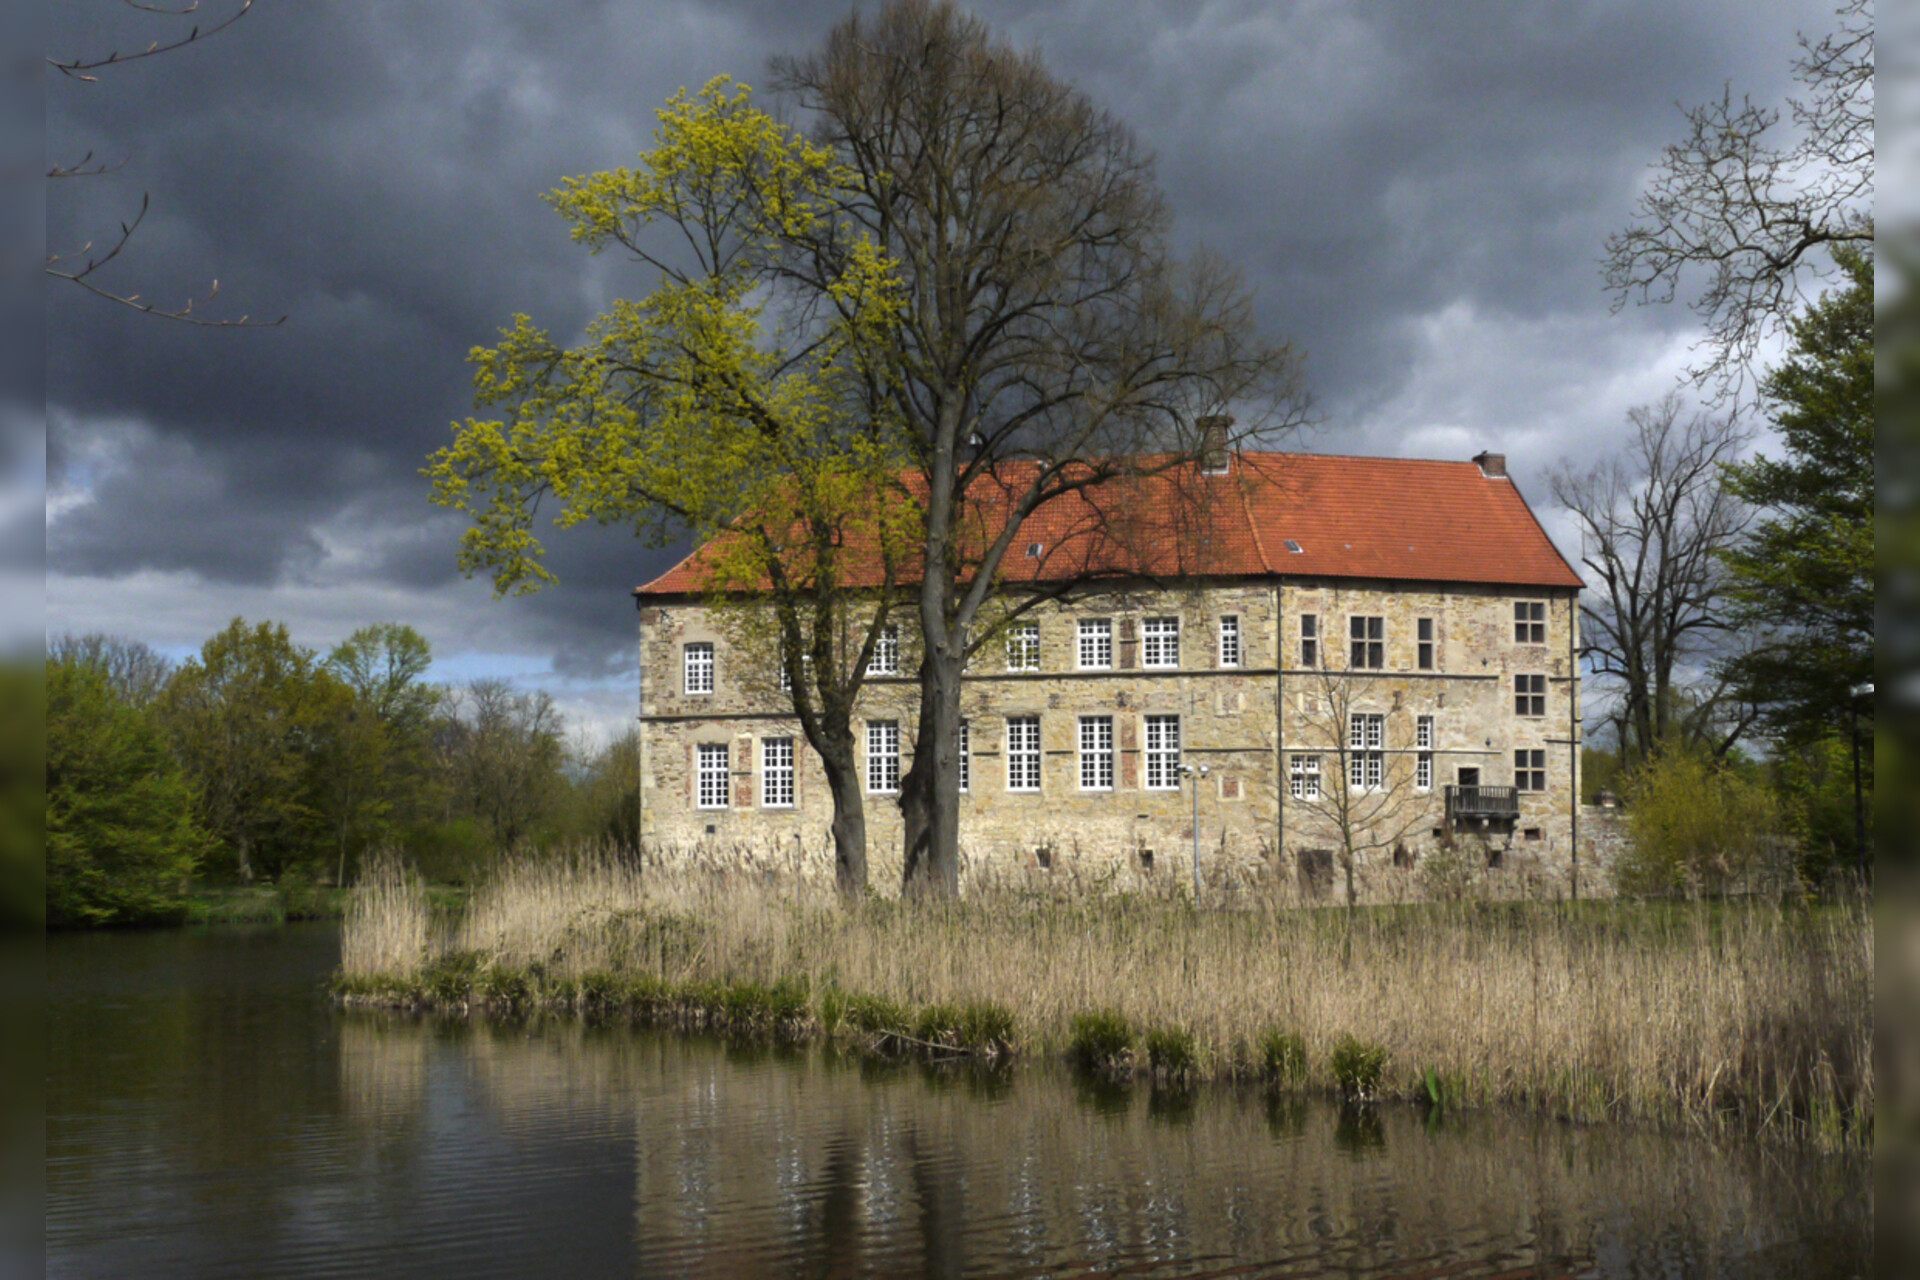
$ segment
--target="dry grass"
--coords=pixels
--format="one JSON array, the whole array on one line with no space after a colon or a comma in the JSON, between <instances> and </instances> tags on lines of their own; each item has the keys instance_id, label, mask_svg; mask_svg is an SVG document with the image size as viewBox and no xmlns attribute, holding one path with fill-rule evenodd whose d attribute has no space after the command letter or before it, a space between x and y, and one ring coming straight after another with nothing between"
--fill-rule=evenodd
<instances>
[{"instance_id":1,"label":"dry grass","mask_svg":"<svg viewBox=\"0 0 1920 1280\"><path fill-rule=\"evenodd\" d=\"M1177 899L1122 895L1074 898L983 888L956 905L873 901L845 908L822 888L721 875L641 871L609 857L587 856L505 863L475 895L464 921L429 949L425 897L392 866L380 868L356 898L345 931L343 989L434 1002L429 973L438 955L496 980L473 988L560 1003L591 989L609 1004L631 986L805 983L815 1018L832 1025L833 993L853 993L911 1010L994 1002L1013 1012L1015 1044L1026 1053L1065 1053L1075 1014L1111 1009L1139 1034L1155 1028L1190 1035L1199 1075L1258 1075L1262 1040L1274 1031L1299 1035L1308 1049L1302 1087L1331 1088L1330 1051L1347 1035L1388 1053L1379 1092L1388 1097L1442 1096L1448 1104L1525 1103L1579 1120L1626 1118L1751 1127L1836 1142L1871 1142L1873 926L1864 908L1672 903L1480 903L1305 912L1259 904L1197 911Z\"/></svg>"}]
</instances>

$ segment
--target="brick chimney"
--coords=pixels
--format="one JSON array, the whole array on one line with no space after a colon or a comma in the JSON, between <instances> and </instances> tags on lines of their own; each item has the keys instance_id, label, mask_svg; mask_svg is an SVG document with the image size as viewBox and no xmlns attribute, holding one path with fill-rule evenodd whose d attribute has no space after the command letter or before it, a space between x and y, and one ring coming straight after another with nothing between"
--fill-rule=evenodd
<instances>
[{"instance_id":1,"label":"brick chimney","mask_svg":"<svg viewBox=\"0 0 1920 1280\"><path fill-rule=\"evenodd\" d=\"M1484 478L1507 478L1506 458L1504 454L1484 451L1471 460L1479 466Z\"/></svg>"},{"instance_id":2,"label":"brick chimney","mask_svg":"<svg viewBox=\"0 0 1920 1280\"><path fill-rule=\"evenodd\" d=\"M1199 418L1195 421L1200 437L1200 463L1202 472L1208 474L1222 474L1228 472L1230 465L1229 436L1235 419L1226 415L1212 415Z\"/></svg>"}]
</instances>

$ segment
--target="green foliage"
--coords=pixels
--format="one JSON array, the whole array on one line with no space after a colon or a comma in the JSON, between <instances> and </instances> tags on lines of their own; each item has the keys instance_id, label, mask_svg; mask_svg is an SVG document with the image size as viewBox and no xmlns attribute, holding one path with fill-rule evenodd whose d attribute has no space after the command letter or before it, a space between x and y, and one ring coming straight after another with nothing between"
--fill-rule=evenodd
<instances>
[{"instance_id":1,"label":"green foliage","mask_svg":"<svg viewBox=\"0 0 1920 1280\"><path fill-rule=\"evenodd\" d=\"M881 997L862 995L847 996L843 1017L846 1025L867 1033L903 1032L915 1023L905 1008L894 1002Z\"/></svg>"},{"instance_id":2,"label":"green foliage","mask_svg":"<svg viewBox=\"0 0 1920 1280\"><path fill-rule=\"evenodd\" d=\"M1276 1028L1266 1032L1260 1041L1261 1068L1266 1077L1284 1086L1297 1085L1305 1081L1307 1070L1308 1057L1305 1038L1297 1033L1284 1031Z\"/></svg>"},{"instance_id":3,"label":"green foliage","mask_svg":"<svg viewBox=\"0 0 1920 1280\"><path fill-rule=\"evenodd\" d=\"M194 787L203 825L234 854L234 868L244 882L258 869L273 874L302 857L317 854L321 829L313 786L319 775L314 743L324 737L327 718L340 706L338 682L317 668L311 652L293 645L283 624L261 623L251 627L238 617L174 674L158 704L169 738Z\"/></svg>"},{"instance_id":4,"label":"green foliage","mask_svg":"<svg viewBox=\"0 0 1920 1280\"><path fill-rule=\"evenodd\" d=\"M1751 768L1675 746L1661 751L1635 773L1628 786L1626 798L1632 842L1613 867L1616 887L1632 894L1720 893L1776 871L1781 837L1780 809L1775 797Z\"/></svg>"},{"instance_id":5,"label":"green foliage","mask_svg":"<svg viewBox=\"0 0 1920 1280\"><path fill-rule=\"evenodd\" d=\"M1847 286L1825 294L1792 322L1789 354L1762 382L1784 450L1780 457L1763 456L1728 468L1727 483L1735 494L1764 513L1740 547L1726 557L1737 625L1759 633L1764 643L1727 667L1743 694L1761 708L1764 726L1775 737L1792 743L1812 740L1848 721L1852 687L1874 679L1875 601L1875 337L1873 256L1870 251L1840 248L1833 255L1846 274ZM1865 719L1873 712L1869 699L1858 708Z\"/></svg>"},{"instance_id":6,"label":"green foliage","mask_svg":"<svg viewBox=\"0 0 1920 1280\"><path fill-rule=\"evenodd\" d=\"M1784 832L1794 841L1798 873L1808 884L1819 885L1834 871L1853 868L1857 856L1851 746L1844 732L1828 732L1823 737L1781 748L1768 762L1767 774L1779 804ZM1872 794L1864 796L1869 843L1873 838ZM1867 776L1867 758L1875 748L1871 740L1862 743L1863 782Z\"/></svg>"},{"instance_id":7,"label":"green foliage","mask_svg":"<svg viewBox=\"0 0 1920 1280\"><path fill-rule=\"evenodd\" d=\"M1134 1041L1134 1031L1125 1016L1116 1010L1107 1009L1078 1014L1071 1020L1069 1036L1069 1052L1076 1062L1089 1069L1108 1069L1120 1065L1131 1051Z\"/></svg>"},{"instance_id":8,"label":"green foliage","mask_svg":"<svg viewBox=\"0 0 1920 1280\"><path fill-rule=\"evenodd\" d=\"M45 878L47 874L47 791L45 787L45 687L39 665L0 661L0 932L12 929L38 930L46 920Z\"/></svg>"},{"instance_id":9,"label":"green foliage","mask_svg":"<svg viewBox=\"0 0 1920 1280\"><path fill-rule=\"evenodd\" d=\"M1352 1098L1369 1098L1376 1092L1389 1056L1388 1051L1382 1046L1361 1041L1350 1033L1343 1036L1335 1045L1330 1056L1330 1068L1336 1083L1345 1095Z\"/></svg>"},{"instance_id":10,"label":"green foliage","mask_svg":"<svg viewBox=\"0 0 1920 1280\"><path fill-rule=\"evenodd\" d=\"M1149 1066L1158 1076L1183 1077L1191 1073L1197 1064L1196 1041L1191 1031L1176 1027L1152 1027L1145 1032L1144 1043Z\"/></svg>"},{"instance_id":11,"label":"green foliage","mask_svg":"<svg viewBox=\"0 0 1920 1280\"><path fill-rule=\"evenodd\" d=\"M180 917L185 912L184 889L209 840L194 818L192 792L149 713L120 699L97 668L49 662L46 667L45 755L47 919L53 925L91 925Z\"/></svg>"},{"instance_id":12,"label":"green foliage","mask_svg":"<svg viewBox=\"0 0 1920 1280\"><path fill-rule=\"evenodd\" d=\"M440 1005L453 1005L465 1003L479 984L481 965L480 954L470 951L452 951L437 957L422 970L419 982L426 996Z\"/></svg>"}]
</instances>

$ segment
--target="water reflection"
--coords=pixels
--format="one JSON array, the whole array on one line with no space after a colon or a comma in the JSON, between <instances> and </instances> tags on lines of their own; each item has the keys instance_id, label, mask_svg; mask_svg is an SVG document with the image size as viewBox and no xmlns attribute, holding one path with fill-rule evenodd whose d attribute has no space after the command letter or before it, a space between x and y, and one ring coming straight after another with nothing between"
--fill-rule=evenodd
<instances>
[{"instance_id":1,"label":"water reflection","mask_svg":"<svg viewBox=\"0 0 1920 1280\"><path fill-rule=\"evenodd\" d=\"M1508 1116L1340 1106L1228 1089L1127 1088L1028 1063L1009 1073L878 1063L821 1050L728 1044L555 1019L493 1025L331 1011L314 987L325 947L289 960L274 944L204 938L50 945L47 1267L51 1275L394 1275L1143 1276L1848 1275L1865 1273L1872 1221L1865 1164L1611 1129L1581 1130Z\"/></svg>"}]
</instances>

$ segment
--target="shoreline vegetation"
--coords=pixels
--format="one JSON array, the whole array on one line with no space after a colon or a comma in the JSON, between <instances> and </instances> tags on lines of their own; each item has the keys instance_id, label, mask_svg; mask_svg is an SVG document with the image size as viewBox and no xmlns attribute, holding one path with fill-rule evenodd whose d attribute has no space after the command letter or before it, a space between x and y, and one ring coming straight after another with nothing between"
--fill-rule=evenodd
<instances>
[{"instance_id":1,"label":"shoreline vegetation","mask_svg":"<svg viewBox=\"0 0 1920 1280\"><path fill-rule=\"evenodd\" d=\"M1521 1106L1578 1122L1625 1121L1753 1133L1834 1148L1872 1148L1873 919L1863 903L1482 902L1310 911L1252 900L1198 911L1185 899L1134 894L1068 898L1011 888L983 889L958 902L870 901L850 906L808 886L638 866L611 854L503 861L454 917L397 858L374 858L348 902L334 996L344 1004L491 1016L559 1012L760 1038L833 1039L874 1054L991 1060L1059 1056L1092 1073L1178 1087L1211 1079L1260 1080L1273 1089L1447 1107Z\"/></svg>"}]
</instances>

